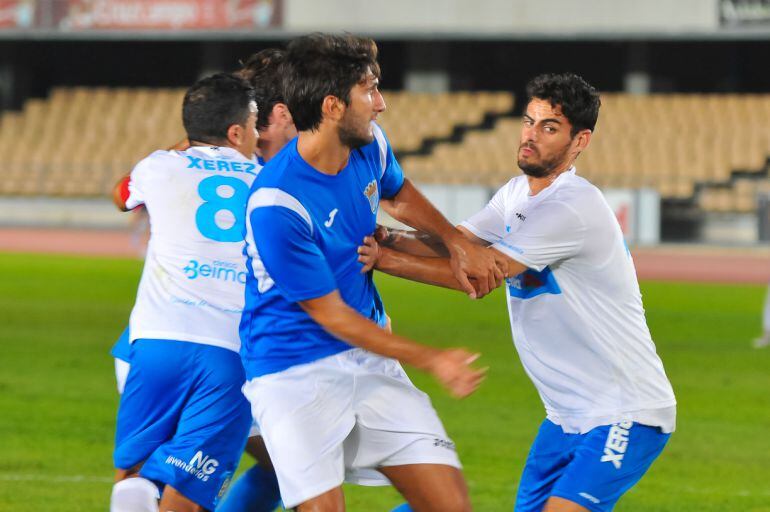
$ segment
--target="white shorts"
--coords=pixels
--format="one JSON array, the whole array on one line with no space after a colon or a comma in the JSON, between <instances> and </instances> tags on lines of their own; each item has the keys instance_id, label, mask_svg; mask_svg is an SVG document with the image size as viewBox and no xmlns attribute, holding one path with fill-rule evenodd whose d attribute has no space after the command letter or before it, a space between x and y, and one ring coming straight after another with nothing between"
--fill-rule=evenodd
<instances>
[{"instance_id":1,"label":"white shorts","mask_svg":"<svg viewBox=\"0 0 770 512\"><path fill-rule=\"evenodd\" d=\"M244 386L244 393L251 403L253 416L260 426L265 443L276 470L284 506L289 509L341 485L345 481L365 485L389 485L388 480L375 468L411 464L439 464L461 468L456 452L427 396L413 385L397 361L379 356L360 349L353 349L316 361L250 380Z\"/></svg>"},{"instance_id":2,"label":"white shorts","mask_svg":"<svg viewBox=\"0 0 770 512\"><path fill-rule=\"evenodd\" d=\"M118 358L114 358L115 364L115 370L117 389L118 393L122 395L124 390L127 377L130 370L130 363Z\"/></svg>"}]
</instances>

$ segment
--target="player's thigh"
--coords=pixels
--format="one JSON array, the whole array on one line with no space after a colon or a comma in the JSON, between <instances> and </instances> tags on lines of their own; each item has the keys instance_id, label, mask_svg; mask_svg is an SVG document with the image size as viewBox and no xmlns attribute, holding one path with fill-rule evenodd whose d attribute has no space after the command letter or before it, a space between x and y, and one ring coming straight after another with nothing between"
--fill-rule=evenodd
<instances>
[{"instance_id":1,"label":"player's thigh","mask_svg":"<svg viewBox=\"0 0 770 512\"><path fill-rule=\"evenodd\" d=\"M204 512L205 509L182 494L171 486L167 485L164 489L159 505L159 512Z\"/></svg>"},{"instance_id":2,"label":"player's thigh","mask_svg":"<svg viewBox=\"0 0 770 512\"><path fill-rule=\"evenodd\" d=\"M137 340L133 348L132 369L128 374L124 391L121 397L116 424L116 439L114 457L115 467L125 469L133 467L146 459L161 445L173 437L187 396L187 387L193 376L189 343L166 340Z\"/></svg>"},{"instance_id":3,"label":"player's thigh","mask_svg":"<svg viewBox=\"0 0 770 512\"><path fill-rule=\"evenodd\" d=\"M213 510L227 488L242 454L251 424L251 417L248 402L240 391L245 378L239 355L229 350L213 346L199 345L194 348L195 358L195 378L189 382L185 403L180 415L174 436L157 448L145 462L140 471L142 477L169 485L191 501L208 510Z\"/></svg>"},{"instance_id":4,"label":"player's thigh","mask_svg":"<svg viewBox=\"0 0 770 512\"><path fill-rule=\"evenodd\" d=\"M388 478L407 501L415 512L467 512L471 510L471 506L465 481L460 469L452 466L437 464L410 464L406 465L382 467L378 469Z\"/></svg>"},{"instance_id":5,"label":"player's thigh","mask_svg":"<svg viewBox=\"0 0 770 512\"><path fill-rule=\"evenodd\" d=\"M558 497L550 497L547 501L545 506L541 512L590 512L590 510L576 503L566 499Z\"/></svg>"},{"instance_id":6,"label":"player's thigh","mask_svg":"<svg viewBox=\"0 0 770 512\"><path fill-rule=\"evenodd\" d=\"M541 512L552 492L554 486L559 480L566 470L574 456L574 452L580 441L580 436L576 434L565 434L561 427L546 419L541 425L537 435L531 447L519 482L515 505L514 512Z\"/></svg>"},{"instance_id":7,"label":"player's thigh","mask_svg":"<svg viewBox=\"0 0 770 512\"><path fill-rule=\"evenodd\" d=\"M252 413L260 428L268 453L274 466L285 507L290 508L323 494L341 485L344 479L344 468L343 443L355 425L355 416L352 405L353 376L341 369L338 355L310 363L296 366L284 371L251 379L242 390L251 403Z\"/></svg>"},{"instance_id":8,"label":"player's thigh","mask_svg":"<svg viewBox=\"0 0 770 512\"><path fill-rule=\"evenodd\" d=\"M612 510L619 498L639 481L660 454L668 441L670 434L665 434L658 428L628 422L598 427L585 434L582 441L575 451L574 457L552 490L551 496L563 498L596 512L606 512Z\"/></svg>"},{"instance_id":9,"label":"player's thigh","mask_svg":"<svg viewBox=\"0 0 770 512\"><path fill-rule=\"evenodd\" d=\"M261 435L249 436L246 446L245 451L251 455L262 468L273 471L273 465L263 439Z\"/></svg>"},{"instance_id":10,"label":"player's thigh","mask_svg":"<svg viewBox=\"0 0 770 512\"><path fill-rule=\"evenodd\" d=\"M299 512L344 512L345 508L344 495L341 487L336 487L320 495L310 499L298 505L295 509Z\"/></svg>"}]
</instances>

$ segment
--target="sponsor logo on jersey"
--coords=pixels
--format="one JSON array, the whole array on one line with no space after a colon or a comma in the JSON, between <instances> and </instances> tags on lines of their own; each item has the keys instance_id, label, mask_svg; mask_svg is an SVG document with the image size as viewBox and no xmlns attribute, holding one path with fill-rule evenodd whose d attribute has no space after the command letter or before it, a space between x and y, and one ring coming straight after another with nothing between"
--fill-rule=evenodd
<instances>
[{"instance_id":1,"label":"sponsor logo on jersey","mask_svg":"<svg viewBox=\"0 0 770 512\"><path fill-rule=\"evenodd\" d=\"M188 463L172 455L168 456L165 462L187 473L204 482L208 481L211 475L215 472L219 465L218 461L206 455L204 455L202 451L198 451Z\"/></svg>"},{"instance_id":2,"label":"sponsor logo on jersey","mask_svg":"<svg viewBox=\"0 0 770 512\"><path fill-rule=\"evenodd\" d=\"M243 172L256 175L256 164L249 162L236 161L223 159L206 159L189 155L185 155L189 162L187 169L195 169L211 171L226 172Z\"/></svg>"},{"instance_id":3,"label":"sponsor logo on jersey","mask_svg":"<svg viewBox=\"0 0 770 512\"><path fill-rule=\"evenodd\" d=\"M449 440L437 438L434 438L434 447L439 447L447 449L452 451L456 451L455 443Z\"/></svg>"},{"instance_id":4,"label":"sponsor logo on jersey","mask_svg":"<svg viewBox=\"0 0 770 512\"><path fill-rule=\"evenodd\" d=\"M367 198L369 202L372 213L376 213L379 201L378 185L376 180L372 180L366 187L363 192L363 193Z\"/></svg>"},{"instance_id":5,"label":"sponsor logo on jersey","mask_svg":"<svg viewBox=\"0 0 770 512\"><path fill-rule=\"evenodd\" d=\"M584 492L580 492L578 495L589 501L590 501L595 504L601 503L599 499L589 494Z\"/></svg>"},{"instance_id":6,"label":"sponsor logo on jersey","mask_svg":"<svg viewBox=\"0 0 770 512\"><path fill-rule=\"evenodd\" d=\"M547 267L540 272L530 269L523 272L514 277L506 279L509 295L512 297L523 299L529 299L544 294L561 294L562 292L550 268Z\"/></svg>"},{"instance_id":7,"label":"sponsor logo on jersey","mask_svg":"<svg viewBox=\"0 0 770 512\"><path fill-rule=\"evenodd\" d=\"M184 267L183 271L188 279L192 280L200 278L213 279L228 282L237 282L243 284L246 282L246 271L240 271L236 264L224 261L214 261L210 264L202 264L195 260L189 260L188 264Z\"/></svg>"},{"instance_id":8,"label":"sponsor logo on jersey","mask_svg":"<svg viewBox=\"0 0 770 512\"><path fill-rule=\"evenodd\" d=\"M515 215L519 220L523 222L524 221L526 220L526 216L523 214L519 212L516 212Z\"/></svg>"},{"instance_id":9,"label":"sponsor logo on jersey","mask_svg":"<svg viewBox=\"0 0 770 512\"><path fill-rule=\"evenodd\" d=\"M338 212L338 208L334 208L329 214L329 217L327 221L324 222L324 224L327 228L331 228L334 222L334 220Z\"/></svg>"},{"instance_id":10,"label":"sponsor logo on jersey","mask_svg":"<svg viewBox=\"0 0 770 512\"><path fill-rule=\"evenodd\" d=\"M630 431L633 424L632 420L614 424L610 427L604 449L604 453L601 458L601 462L611 462L616 470L621 468L624 455L628 448Z\"/></svg>"}]
</instances>

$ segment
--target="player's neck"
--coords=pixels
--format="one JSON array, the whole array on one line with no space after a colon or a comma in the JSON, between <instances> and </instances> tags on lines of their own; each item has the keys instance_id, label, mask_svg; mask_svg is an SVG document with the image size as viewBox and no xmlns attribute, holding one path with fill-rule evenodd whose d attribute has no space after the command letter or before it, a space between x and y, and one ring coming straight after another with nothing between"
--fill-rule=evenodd
<instances>
[{"instance_id":1,"label":"player's neck","mask_svg":"<svg viewBox=\"0 0 770 512\"><path fill-rule=\"evenodd\" d=\"M271 160L283 147L286 144L277 144L278 141L265 139L261 137L259 140L258 149L259 147L259 154L264 161L267 162Z\"/></svg>"},{"instance_id":2,"label":"player's neck","mask_svg":"<svg viewBox=\"0 0 770 512\"><path fill-rule=\"evenodd\" d=\"M336 131L330 130L319 129L315 131L308 131L300 132L298 136L297 149L301 157L311 166L320 173L331 175L336 175L347 165L350 155L350 148L341 144L339 137Z\"/></svg>"},{"instance_id":3,"label":"player's neck","mask_svg":"<svg viewBox=\"0 0 770 512\"><path fill-rule=\"evenodd\" d=\"M575 159L570 159L558 167L552 172L546 176L542 177L535 177L527 175L527 178L530 190L530 195L534 196L541 192L549 186L562 174L571 169Z\"/></svg>"}]
</instances>

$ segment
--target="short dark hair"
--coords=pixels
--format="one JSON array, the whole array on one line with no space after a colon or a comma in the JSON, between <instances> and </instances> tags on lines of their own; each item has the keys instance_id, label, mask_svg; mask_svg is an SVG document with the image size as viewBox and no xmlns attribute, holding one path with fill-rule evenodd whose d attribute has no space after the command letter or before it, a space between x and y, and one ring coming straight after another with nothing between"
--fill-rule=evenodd
<instances>
[{"instance_id":1,"label":"short dark hair","mask_svg":"<svg viewBox=\"0 0 770 512\"><path fill-rule=\"evenodd\" d=\"M269 127L269 117L276 103L285 103L280 76L281 66L285 58L285 50L270 48L251 55L242 65L242 69L233 74L248 81L255 90L255 96L258 107L257 128L262 129Z\"/></svg>"},{"instance_id":2,"label":"short dark hair","mask_svg":"<svg viewBox=\"0 0 770 512\"><path fill-rule=\"evenodd\" d=\"M381 74L377 60L377 46L372 39L346 34L327 34L315 33L294 39L287 47L282 78L284 97L298 131L315 130L322 122L322 104L325 97L331 95L349 105L351 89L365 78L368 69L377 77Z\"/></svg>"},{"instance_id":3,"label":"short dark hair","mask_svg":"<svg viewBox=\"0 0 770 512\"><path fill-rule=\"evenodd\" d=\"M586 129L593 131L596 124L601 103L599 95L595 88L589 84L581 77L572 73L564 73L560 74L543 74L532 79L526 86L527 97L527 104L534 98L549 101L553 107L560 105L563 114L572 124L571 134L572 138L580 131Z\"/></svg>"},{"instance_id":4,"label":"short dark hair","mask_svg":"<svg viewBox=\"0 0 770 512\"><path fill-rule=\"evenodd\" d=\"M227 140L227 131L233 124L244 125L250 113L248 104L255 100L253 88L244 80L227 73L219 73L201 79L188 89L184 97L182 111L183 124L189 140L215 144Z\"/></svg>"}]
</instances>

